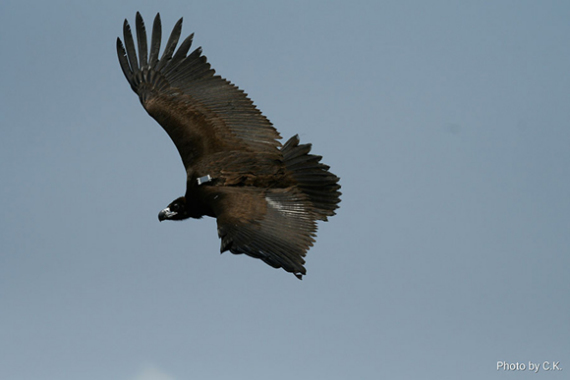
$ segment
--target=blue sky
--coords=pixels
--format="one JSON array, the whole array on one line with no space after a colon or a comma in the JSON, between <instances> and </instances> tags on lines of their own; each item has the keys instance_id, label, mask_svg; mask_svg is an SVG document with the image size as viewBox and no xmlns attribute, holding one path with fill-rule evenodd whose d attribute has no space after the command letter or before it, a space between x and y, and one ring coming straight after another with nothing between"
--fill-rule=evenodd
<instances>
[{"instance_id":1,"label":"blue sky","mask_svg":"<svg viewBox=\"0 0 570 380\"><path fill-rule=\"evenodd\" d=\"M570 277L570 180L570 5L563 1L381 1L241 1L89 2L8 0L0 4L0 122L0 379L111 379L142 380L219 379L408 379L412 378L463 379L523 378L528 371L497 371L497 363L559 362L562 371L540 369L535 378L563 379L570 370ZM319 225L318 241L307 256L307 276L302 280L248 257L220 254L214 219L158 223L157 212L185 191L185 174L176 150L164 131L147 115L121 73L114 46L126 17L132 23L138 10L149 25L156 12L161 12L165 35L180 17L184 17L183 35L195 32L195 47L201 46L216 72L244 89L285 138L298 133L341 179L343 197L338 215Z\"/></svg>"}]
</instances>

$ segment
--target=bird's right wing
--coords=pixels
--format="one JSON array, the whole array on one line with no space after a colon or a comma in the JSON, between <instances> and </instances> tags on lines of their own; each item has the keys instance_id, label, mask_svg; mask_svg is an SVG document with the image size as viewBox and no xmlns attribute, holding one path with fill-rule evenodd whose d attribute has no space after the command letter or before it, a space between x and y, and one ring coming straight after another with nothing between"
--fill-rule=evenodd
<instances>
[{"instance_id":1,"label":"bird's right wing","mask_svg":"<svg viewBox=\"0 0 570 380\"><path fill-rule=\"evenodd\" d=\"M235 254L244 254L261 259L266 263L275 268L282 268L300 278L307 272L304 267L306 251L313 245L316 232L316 216L312 210L313 206L306 196L298 190L292 187L283 189L262 189L251 187L227 187L215 189L222 192L214 203L214 211L217 217L218 233L221 240L221 252L229 251Z\"/></svg>"},{"instance_id":2,"label":"bird's right wing","mask_svg":"<svg viewBox=\"0 0 570 380\"><path fill-rule=\"evenodd\" d=\"M199 48L188 55L193 35L186 38L175 53L181 32L182 18L176 23L160 59L159 54L161 39L161 22L159 14L155 17L149 49L144 21L137 11L136 20L136 27L138 54L129 24L125 19L123 30L125 45L117 38L117 51L121 67L132 88L139 96L141 103L151 116L159 122L169 135L175 144L187 169L200 157L213 153L231 150L242 150L274 154L279 157L280 136L267 118L263 116L244 92L220 76L216 75Z\"/></svg>"}]
</instances>

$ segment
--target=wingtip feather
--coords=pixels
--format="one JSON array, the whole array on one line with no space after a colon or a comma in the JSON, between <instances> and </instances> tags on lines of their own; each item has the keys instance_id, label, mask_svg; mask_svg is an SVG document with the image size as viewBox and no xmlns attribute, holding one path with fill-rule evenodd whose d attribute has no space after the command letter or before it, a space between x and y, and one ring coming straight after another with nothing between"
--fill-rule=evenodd
<instances>
[{"instance_id":1,"label":"wingtip feather","mask_svg":"<svg viewBox=\"0 0 570 380\"><path fill-rule=\"evenodd\" d=\"M136 30L138 46L138 50L140 63L140 67L142 68L146 66L148 61L147 60L148 55L147 38L145 25L142 17L139 12L136 13L135 22Z\"/></svg>"}]
</instances>

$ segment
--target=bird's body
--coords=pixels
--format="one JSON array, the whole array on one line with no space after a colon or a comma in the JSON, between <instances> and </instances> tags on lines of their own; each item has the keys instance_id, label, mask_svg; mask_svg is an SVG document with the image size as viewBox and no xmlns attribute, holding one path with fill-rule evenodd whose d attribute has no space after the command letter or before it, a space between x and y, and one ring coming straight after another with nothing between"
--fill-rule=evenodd
<instances>
[{"instance_id":1,"label":"bird's body","mask_svg":"<svg viewBox=\"0 0 570 380\"><path fill-rule=\"evenodd\" d=\"M120 63L125 75L147 112L164 128L178 149L187 173L187 187L185 195L174 201L159 214L159 220L178 220L211 216L217 219L218 233L222 241L221 250L242 253L261 259L273 267L281 267L300 278L305 272L303 256L314 241L317 220L324 220L333 215L340 201L338 177L328 171L329 167L319 162L322 157L309 154L310 144L301 145L297 136L292 137L285 145L281 146L278 133L269 121L253 104L246 94L228 81L214 74L200 48L187 55L192 39L192 34L175 50L180 35L182 18L176 25L159 60L161 24L159 15L155 18L149 51L144 23L137 12L136 22L138 57L130 28L126 20L124 26L125 46L118 38L117 49Z\"/></svg>"}]
</instances>

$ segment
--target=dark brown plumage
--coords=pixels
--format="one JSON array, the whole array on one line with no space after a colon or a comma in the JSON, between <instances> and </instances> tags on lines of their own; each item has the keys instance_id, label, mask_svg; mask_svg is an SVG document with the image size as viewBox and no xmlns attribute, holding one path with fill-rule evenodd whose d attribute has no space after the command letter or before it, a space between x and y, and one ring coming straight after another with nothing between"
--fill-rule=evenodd
<instances>
[{"instance_id":1,"label":"dark brown plumage","mask_svg":"<svg viewBox=\"0 0 570 380\"><path fill-rule=\"evenodd\" d=\"M125 19L123 30L125 45L117 38L117 51L121 67L134 92L138 94L143 107L164 128L178 149L187 173L186 195L177 199L159 213L159 220L179 220L209 216L217 218L218 232L221 242L221 252L243 253L262 260L275 268L282 268L300 278L306 273L304 256L314 242L317 220L326 221L338 207L340 192L339 178L330 172L328 166L320 163L321 157L310 154L311 144L300 144L298 136L293 136L282 147L279 141L281 137L271 123L254 105L244 92L216 74L199 48L188 54L193 35L186 38L175 53L181 32L182 18L176 23L160 59L161 21L158 13L154 21L149 51L145 27L141 16L137 12L136 23L138 54L129 24Z\"/></svg>"}]
</instances>

